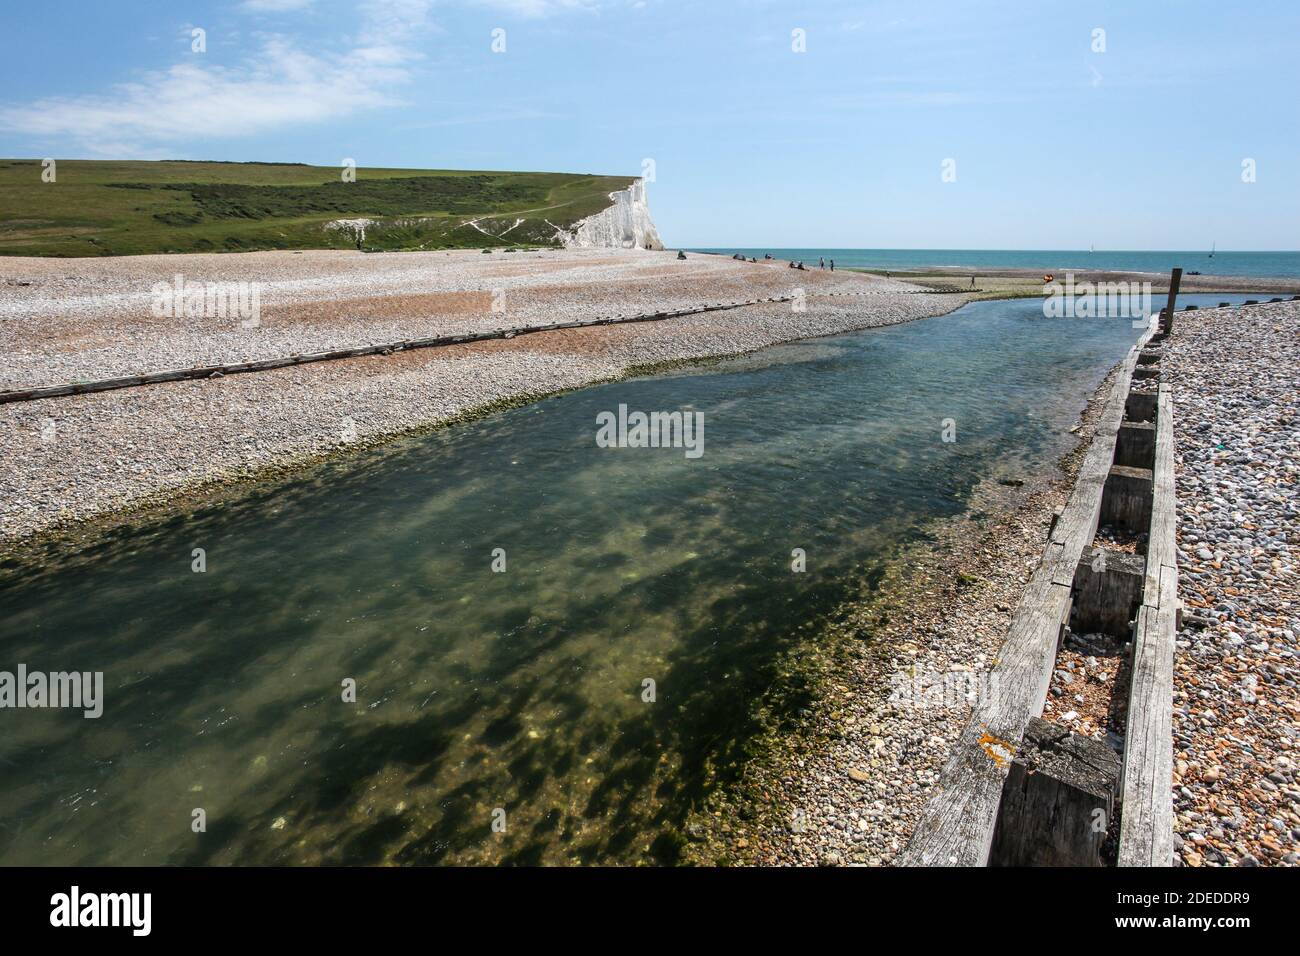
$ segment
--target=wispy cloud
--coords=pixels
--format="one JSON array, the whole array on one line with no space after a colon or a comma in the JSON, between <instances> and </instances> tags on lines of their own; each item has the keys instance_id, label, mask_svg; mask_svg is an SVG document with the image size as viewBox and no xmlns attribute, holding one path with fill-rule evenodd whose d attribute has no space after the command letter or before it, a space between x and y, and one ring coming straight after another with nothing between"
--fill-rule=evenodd
<instances>
[{"instance_id":1,"label":"wispy cloud","mask_svg":"<svg viewBox=\"0 0 1300 956\"><path fill-rule=\"evenodd\" d=\"M182 147L190 141L254 134L288 125L321 122L400 102L399 90L409 78L412 65L421 58L413 39L427 27L431 0L368 0L361 4L362 20L358 33L334 52L309 52L285 36L263 37L254 53L233 68L209 64L204 54L192 54L170 67L115 86L110 94L46 98L24 105L0 107L0 128L32 135L74 139L92 151L114 155L152 153L165 146ZM264 8L277 5L280 10L296 0L254 0Z\"/></svg>"},{"instance_id":2,"label":"wispy cloud","mask_svg":"<svg viewBox=\"0 0 1300 956\"><path fill-rule=\"evenodd\" d=\"M176 153L199 141L259 134L289 126L324 122L403 103L402 92L422 54L420 49L422 37L434 28L430 16L435 0L357 0L356 16L345 19L347 35L333 43L308 47L284 34L260 34L254 49L241 60L228 66L210 61L207 54L188 52L169 67L145 72L102 93L47 97L23 104L0 104L0 129L63 143L72 142L96 154L145 156ZM522 18L536 18L568 12L597 11L609 0L462 0ZM315 7L316 0L241 0L241 11L270 15ZM189 45L188 27L183 38Z\"/></svg>"},{"instance_id":3,"label":"wispy cloud","mask_svg":"<svg viewBox=\"0 0 1300 956\"><path fill-rule=\"evenodd\" d=\"M241 9L253 12L279 12L299 10L311 6L316 0L244 0L240 5Z\"/></svg>"},{"instance_id":4,"label":"wispy cloud","mask_svg":"<svg viewBox=\"0 0 1300 956\"><path fill-rule=\"evenodd\" d=\"M605 5L604 0L474 0L480 5L491 7L520 18L540 18L559 13L577 11L595 11Z\"/></svg>"}]
</instances>

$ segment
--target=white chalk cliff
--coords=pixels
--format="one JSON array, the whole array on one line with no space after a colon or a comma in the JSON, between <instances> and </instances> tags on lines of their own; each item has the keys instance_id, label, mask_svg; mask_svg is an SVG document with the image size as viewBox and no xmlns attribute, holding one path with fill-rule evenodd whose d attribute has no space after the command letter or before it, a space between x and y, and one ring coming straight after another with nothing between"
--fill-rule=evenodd
<instances>
[{"instance_id":1,"label":"white chalk cliff","mask_svg":"<svg viewBox=\"0 0 1300 956\"><path fill-rule=\"evenodd\" d=\"M581 220L569 229L558 229L557 237L569 248L589 248L664 249L663 245L649 211L646 199L645 180L637 179L630 187L609 194L612 205L601 212Z\"/></svg>"}]
</instances>

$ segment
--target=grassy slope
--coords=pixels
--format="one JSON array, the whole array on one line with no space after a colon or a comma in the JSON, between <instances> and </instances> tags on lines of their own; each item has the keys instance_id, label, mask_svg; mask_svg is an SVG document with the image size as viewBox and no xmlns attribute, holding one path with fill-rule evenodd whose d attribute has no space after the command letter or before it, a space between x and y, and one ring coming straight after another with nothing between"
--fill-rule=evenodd
<instances>
[{"instance_id":1,"label":"grassy slope","mask_svg":"<svg viewBox=\"0 0 1300 956\"><path fill-rule=\"evenodd\" d=\"M214 162L58 161L56 183L43 183L39 160L0 160L0 254L74 256L302 248L355 248L356 240L350 233L324 228L331 219L380 218L381 224L367 228L366 248L456 248L553 243L554 230L543 220L565 227L608 206L608 192L626 188L634 177L536 173L358 168L355 183L343 183L337 167ZM496 240L465 223L474 218L487 232L500 235L520 218L526 220Z\"/></svg>"}]
</instances>

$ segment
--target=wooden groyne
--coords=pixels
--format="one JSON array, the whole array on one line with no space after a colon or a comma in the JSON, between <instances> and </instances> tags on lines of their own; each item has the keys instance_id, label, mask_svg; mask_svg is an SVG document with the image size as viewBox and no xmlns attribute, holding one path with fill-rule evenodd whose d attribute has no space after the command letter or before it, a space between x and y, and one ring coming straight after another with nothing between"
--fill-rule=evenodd
<instances>
[{"instance_id":1,"label":"wooden groyne","mask_svg":"<svg viewBox=\"0 0 1300 956\"><path fill-rule=\"evenodd\" d=\"M1174 270L1167 305L1120 365L1068 503L1055 518L1041 559L1024 592L988 680L989 692L976 706L899 861L904 865L943 866L1026 865L1099 865L1118 811L1118 864L1168 867L1173 863L1172 794L1172 690L1174 643L1178 616L1172 402L1159 377L1163 341L1171 334L1181 270ZM1122 757L1106 744L1041 719L1060 645L1067 627L1078 633L1104 633L1131 642L1129 687L1114 687L1115 696L1129 695ZM1146 541L1145 555L1093 544L1101 525Z\"/></svg>"}]
</instances>

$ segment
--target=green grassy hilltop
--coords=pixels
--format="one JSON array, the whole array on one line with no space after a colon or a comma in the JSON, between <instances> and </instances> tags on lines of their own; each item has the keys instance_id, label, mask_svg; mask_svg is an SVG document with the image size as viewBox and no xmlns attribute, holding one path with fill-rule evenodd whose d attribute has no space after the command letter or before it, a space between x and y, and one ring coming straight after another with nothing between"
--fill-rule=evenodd
<instances>
[{"instance_id":1,"label":"green grassy hilltop","mask_svg":"<svg viewBox=\"0 0 1300 956\"><path fill-rule=\"evenodd\" d=\"M362 242L367 249L424 249L555 244L555 227L566 228L609 205L608 193L628 187L635 177L543 173L357 168L355 182L342 182L341 168L286 164L168 161L57 161L56 182L43 182L40 160L0 160L0 255L78 256L319 248L357 248L359 238L354 227L329 228L335 220L369 219Z\"/></svg>"}]
</instances>

